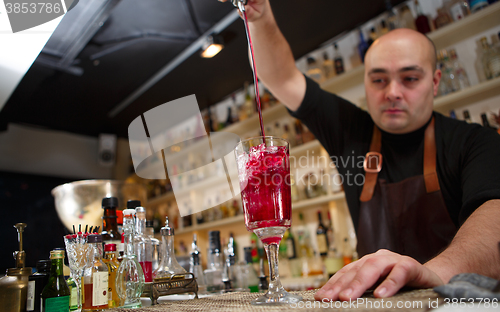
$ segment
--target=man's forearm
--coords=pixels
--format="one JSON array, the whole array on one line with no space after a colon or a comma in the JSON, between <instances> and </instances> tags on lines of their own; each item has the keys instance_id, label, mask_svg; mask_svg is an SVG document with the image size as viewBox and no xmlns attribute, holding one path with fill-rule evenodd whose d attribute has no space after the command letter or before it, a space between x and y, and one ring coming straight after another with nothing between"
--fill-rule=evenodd
<instances>
[{"instance_id":1,"label":"man's forearm","mask_svg":"<svg viewBox=\"0 0 500 312\"><path fill-rule=\"evenodd\" d=\"M433 259L427 262L425 266L433 271L446 283L456 274L468 272L475 273L495 278L500 280L500 255L498 245L500 241L500 200L490 200L476 209L461 227L454 238L449 247Z\"/></svg>"}]
</instances>

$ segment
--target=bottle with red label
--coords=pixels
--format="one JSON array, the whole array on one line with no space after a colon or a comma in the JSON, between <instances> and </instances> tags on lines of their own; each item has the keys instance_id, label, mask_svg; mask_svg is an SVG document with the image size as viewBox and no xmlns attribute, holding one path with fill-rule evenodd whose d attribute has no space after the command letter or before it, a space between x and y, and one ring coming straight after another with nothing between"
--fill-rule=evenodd
<instances>
[{"instance_id":1,"label":"bottle with red label","mask_svg":"<svg viewBox=\"0 0 500 312\"><path fill-rule=\"evenodd\" d=\"M102 236L98 234L92 234L87 237L88 244L92 247L91 251L92 255L88 258L92 259L89 264L84 270L83 280L82 311L101 311L108 308L108 268L103 261Z\"/></svg>"}]
</instances>

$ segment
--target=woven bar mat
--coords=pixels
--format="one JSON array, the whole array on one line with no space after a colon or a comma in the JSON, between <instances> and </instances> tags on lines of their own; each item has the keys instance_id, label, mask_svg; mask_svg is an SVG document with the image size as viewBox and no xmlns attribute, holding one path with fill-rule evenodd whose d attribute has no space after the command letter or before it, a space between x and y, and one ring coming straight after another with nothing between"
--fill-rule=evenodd
<instances>
[{"instance_id":1,"label":"woven bar mat","mask_svg":"<svg viewBox=\"0 0 500 312\"><path fill-rule=\"evenodd\" d=\"M196 299L179 301L163 302L154 306L137 309L129 309L117 308L108 311L120 311L151 312L162 311L185 312L203 311L218 312L234 312L247 311L252 312L285 311L323 311L326 309L333 309L337 311L408 311L413 312L428 311L430 307L437 307L442 305L442 299L431 289L404 291L392 297L383 299L374 298L371 294L366 294L360 299L350 302L347 301L343 302L338 301L328 302L315 301L313 296L316 290L291 292L302 296L303 301L297 304L274 306L254 306L249 302L262 294L252 293L236 292Z\"/></svg>"}]
</instances>

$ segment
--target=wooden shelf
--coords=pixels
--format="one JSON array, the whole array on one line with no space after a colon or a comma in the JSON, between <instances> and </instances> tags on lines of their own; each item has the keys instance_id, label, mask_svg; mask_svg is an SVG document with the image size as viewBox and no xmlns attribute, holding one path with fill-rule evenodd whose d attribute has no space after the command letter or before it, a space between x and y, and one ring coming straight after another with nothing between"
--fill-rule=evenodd
<instances>
[{"instance_id":1,"label":"wooden shelf","mask_svg":"<svg viewBox=\"0 0 500 312\"><path fill-rule=\"evenodd\" d=\"M500 95L500 77L492 79L459 91L452 93L439 97L434 100L434 110L447 115L450 110L456 109L470 104L476 102L495 96Z\"/></svg>"},{"instance_id":2,"label":"wooden shelf","mask_svg":"<svg viewBox=\"0 0 500 312\"><path fill-rule=\"evenodd\" d=\"M203 230L211 229L215 229L219 227L232 224L241 223L244 225L244 215L239 215L237 216L223 219L211 222L208 222L180 229L176 229L176 234L180 234ZM341 200L345 198L343 191L339 193L331 194L332 195L321 196L316 198L304 200L298 202L292 203L292 211L304 209L311 207L317 206L333 201Z\"/></svg>"},{"instance_id":3,"label":"wooden shelf","mask_svg":"<svg viewBox=\"0 0 500 312\"><path fill-rule=\"evenodd\" d=\"M324 82L320 84L321 88L327 91L334 93L338 93L364 83L364 65L360 65L349 71L342 74L329 79Z\"/></svg>"},{"instance_id":4,"label":"wooden shelf","mask_svg":"<svg viewBox=\"0 0 500 312\"><path fill-rule=\"evenodd\" d=\"M259 129L259 118L257 113L249 118L234 124L222 129L221 131L234 133L242 136L245 132L256 131ZM286 108L283 104L278 103L274 106L267 109L262 112L263 120L268 122L273 122L277 119L284 116L288 115Z\"/></svg>"}]
</instances>

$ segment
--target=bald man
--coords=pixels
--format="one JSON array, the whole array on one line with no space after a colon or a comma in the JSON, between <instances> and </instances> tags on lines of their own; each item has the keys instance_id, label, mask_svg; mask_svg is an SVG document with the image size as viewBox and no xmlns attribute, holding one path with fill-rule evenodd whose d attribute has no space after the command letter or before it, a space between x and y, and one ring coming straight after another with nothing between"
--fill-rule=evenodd
<instances>
[{"instance_id":1,"label":"bald man","mask_svg":"<svg viewBox=\"0 0 500 312\"><path fill-rule=\"evenodd\" d=\"M245 10L249 19L259 77L270 90L289 110L293 116L302 120L315 135L333 159L341 159L335 164L343 178L346 198L358 239L357 249L362 258L339 271L315 295L316 299L348 300L358 298L368 289L375 287L374 294L377 298L391 296L404 286L427 288L447 283L452 276L465 272L473 272L500 279L498 243L500 238L500 136L489 129L448 118L433 111L433 102L442 74L436 67L436 51L431 41L420 33L406 29L394 30L375 41L366 53L364 81L368 112L363 111L347 101L323 90L298 70L290 48L275 22L268 0L249 0ZM344 161L358 155L368 160L363 164Z\"/></svg>"}]
</instances>

